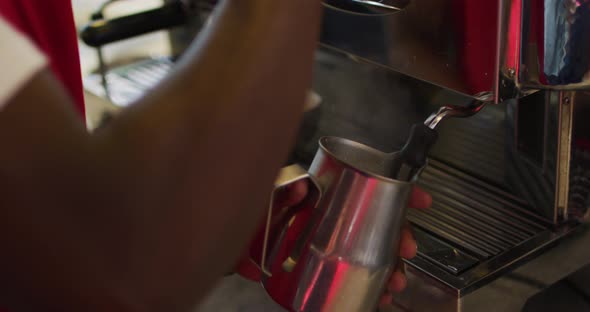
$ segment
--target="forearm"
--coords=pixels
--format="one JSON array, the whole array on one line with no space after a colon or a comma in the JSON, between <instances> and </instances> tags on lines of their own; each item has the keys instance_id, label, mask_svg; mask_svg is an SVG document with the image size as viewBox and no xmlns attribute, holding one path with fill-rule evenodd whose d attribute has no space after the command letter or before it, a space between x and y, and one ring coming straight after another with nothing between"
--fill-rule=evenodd
<instances>
[{"instance_id":1,"label":"forearm","mask_svg":"<svg viewBox=\"0 0 590 312\"><path fill-rule=\"evenodd\" d=\"M227 0L215 24L187 54L175 74L100 132L89 137L67 106L69 100L48 71L39 75L15 97L0 114L0 185L5 192L0 198L1 210L0 247L8 251L0 262L4 285L0 300L16 310L46 310L173 311L185 307L212 287L214 281L233 266L265 209L275 174L286 157L302 111L305 92L310 85L313 53L319 31L320 5L318 0Z\"/></svg>"},{"instance_id":2,"label":"forearm","mask_svg":"<svg viewBox=\"0 0 590 312\"><path fill-rule=\"evenodd\" d=\"M106 189L127 189L126 203L119 198L111 204L131 209L117 223L134 249L119 252L127 266L119 268L139 295L155 300L150 305L169 304L166 300L160 301L157 295L170 298L189 290L193 294L203 294L214 280L234 264L266 207L275 174L285 159L294 137L303 106L306 89L310 87L313 53L319 29L319 4L317 0L295 1L236 1L226 2L216 25L189 51L179 68L167 81L120 118L111 128L99 136L100 143L98 151L101 160L112 159L117 162L106 162L101 171L114 173L105 182ZM130 223L137 228L134 232L126 231Z\"/></svg>"}]
</instances>

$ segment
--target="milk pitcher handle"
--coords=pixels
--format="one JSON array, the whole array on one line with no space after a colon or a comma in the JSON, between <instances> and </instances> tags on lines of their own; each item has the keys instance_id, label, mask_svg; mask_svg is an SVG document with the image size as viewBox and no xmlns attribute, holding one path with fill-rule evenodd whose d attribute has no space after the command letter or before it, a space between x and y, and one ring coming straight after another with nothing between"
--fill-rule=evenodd
<instances>
[{"instance_id":1,"label":"milk pitcher handle","mask_svg":"<svg viewBox=\"0 0 590 312\"><path fill-rule=\"evenodd\" d=\"M264 232L262 240L262 249L254 248L251 258L259 267L262 273L268 277L272 276L273 272L278 267L274 265L282 261L281 266L284 271L290 271L295 264L305 243L308 239L313 226L310 217L317 205L321 196L321 188L312 176L304 169L298 165L293 165L282 168L275 182L275 187L271 195L270 201L264 226ZM308 186L307 196L299 203L291 207L280 207L276 205L276 197L279 190L287 186L306 179ZM287 232L291 237L294 233L297 236L295 240L287 242L288 237ZM307 220L300 220L294 221L298 218L304 218ZM259 258L255 254L259 252ZM298 225L297 229L293 228Z\"/></svg>"}]
</instances>

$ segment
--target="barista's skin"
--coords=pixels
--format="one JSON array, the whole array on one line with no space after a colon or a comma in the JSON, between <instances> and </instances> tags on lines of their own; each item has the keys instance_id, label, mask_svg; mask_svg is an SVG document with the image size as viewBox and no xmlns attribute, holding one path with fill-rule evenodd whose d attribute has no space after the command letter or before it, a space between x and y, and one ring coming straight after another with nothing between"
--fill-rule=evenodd
<instances>
[{"instance_id":1,"label":"barista's skin","mask_svg":"<svg viewBox=\"0 0 590 312\"><path fill-rule=\"evenodd\" d=\"M49 69L39 73L10 101L0 115L0 245L3 251L0 261L0 305L14 311L185 311L210 291L215 283L236 264L260 220L276 174L286 158L294 139L312 74L313 53L317 42L320 20L320 0L225 0L212 27L191 47L173 75L98 133L88 134L82 122L74 112L71 98ZM408 229L403 232L400 254L408 259L415 255L416 245ZM306 186L301 183L285 193L281 200L292 204L305 196ZM412 207L424 208L430 205L430 196L416 189L412 198ZM398 291L406 282L401 272L392 276L391 288Z\"/></svg>"}]
</instances>

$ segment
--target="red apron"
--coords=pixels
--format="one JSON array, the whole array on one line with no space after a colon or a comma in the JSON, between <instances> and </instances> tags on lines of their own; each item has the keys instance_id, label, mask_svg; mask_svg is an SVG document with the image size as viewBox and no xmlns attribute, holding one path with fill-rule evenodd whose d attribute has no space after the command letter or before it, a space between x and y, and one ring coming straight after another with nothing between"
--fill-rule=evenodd
<instances>
[{"instance_id":1,"label":"red apron","mask_svg":"<svg viewBox=\"0 0 590 312\"><path fill-rule=\"evenodd\" d=\"M76 109L83 118L85 112L83 94L83 90L76 29L70 0L2 0L0 4L0 15L20 31L31 39L48 57L52 71L63 84L74 101Z\"/></svg>"}]
</instances>

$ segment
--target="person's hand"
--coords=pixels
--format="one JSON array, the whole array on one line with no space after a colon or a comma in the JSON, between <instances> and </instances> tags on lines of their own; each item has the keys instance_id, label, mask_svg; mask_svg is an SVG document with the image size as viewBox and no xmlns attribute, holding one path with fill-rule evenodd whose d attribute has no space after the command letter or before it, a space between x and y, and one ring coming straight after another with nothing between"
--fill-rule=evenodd
<instances>
[{"instance_id":1,"label":"person's hand","mask_svg":"<svg viewBox=\"0 0 590 312\"><path fill-rule=\"evenodd\" d=\"M300 181L286 187L280 194L277 199L282 205L287 206L295 205L304 199L307 194L308 186L305 181ZM417 245L412 233L410 225L406 224L402 229L400 235L399 256L405 259L411 259L416 256L417 250ZM407 283L406 277L399 266L389 279L387 290L381 299L381 304L391 304L392 300L392 293L399 292L405 288ZM417 209L428 209L432 203L432 199L429 194L417 187L413 189L409 203L409 207Z\"/></svg>"}]
</instances>

